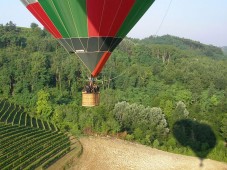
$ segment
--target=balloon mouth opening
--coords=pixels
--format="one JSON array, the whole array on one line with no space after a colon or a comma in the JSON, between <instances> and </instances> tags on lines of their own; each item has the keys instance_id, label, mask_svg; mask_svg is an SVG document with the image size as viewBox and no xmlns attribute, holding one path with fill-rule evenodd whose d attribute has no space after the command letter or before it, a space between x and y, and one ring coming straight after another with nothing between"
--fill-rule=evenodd
<instances>
[{"instance_id":1,"label":"balloon mouth opening","mask_svg":"<svg viewBox=\"0 0 227 170\"><path fill-rule=\"evenodd\" d=\"M82 49L80 50L76 50L75 54L76 53L85 53L86 51Z\"/></svg>"}]
</instances>

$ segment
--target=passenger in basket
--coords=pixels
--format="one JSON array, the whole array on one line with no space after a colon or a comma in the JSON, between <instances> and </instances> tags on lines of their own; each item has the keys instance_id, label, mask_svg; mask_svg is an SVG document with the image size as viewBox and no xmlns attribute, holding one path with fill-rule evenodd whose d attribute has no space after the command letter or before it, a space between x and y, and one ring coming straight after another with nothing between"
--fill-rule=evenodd
<instances>
[{"instance_id":1,"label":"passenger in basket","mask_svg":"<svg viewBox=\"0 0 227 170\"><path fill-rule=\"evenodd\" d=\"M100 92L99 91L99 86L96 84L94 84L93 87L94 93Z\"/></svg>"}]
</instances>

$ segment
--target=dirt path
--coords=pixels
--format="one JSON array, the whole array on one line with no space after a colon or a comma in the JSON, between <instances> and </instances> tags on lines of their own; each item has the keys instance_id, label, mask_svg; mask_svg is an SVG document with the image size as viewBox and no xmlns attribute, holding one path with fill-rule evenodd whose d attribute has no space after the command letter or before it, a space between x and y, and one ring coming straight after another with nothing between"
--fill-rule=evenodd
<instances>
[{"instance_id":1,"label":"dirt path","mask_svg":"<svg viewBox=\"0 0 227 170\"><path fill-rule=\"evenodd\" d=\"M184 156L170 153L151 148L146 146L140 145L117 139L106 138L96 137L87 137L80 140L83 146L83 153L80 159L78 160L74 170L182 170L227 170L227 164L207 159L203 161L203 167L200 166L200 161L197 157Z\"/></svg>"}]
</instances>

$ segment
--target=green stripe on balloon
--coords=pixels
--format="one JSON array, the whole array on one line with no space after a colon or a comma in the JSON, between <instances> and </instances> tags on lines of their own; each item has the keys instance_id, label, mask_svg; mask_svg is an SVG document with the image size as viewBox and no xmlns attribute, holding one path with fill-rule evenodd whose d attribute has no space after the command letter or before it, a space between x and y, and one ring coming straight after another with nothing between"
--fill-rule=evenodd
<instances>
[{"instance_id":1,"label":"green stripe on balloon","mask_svg":"<svg viewBox=\"0 0 227 170\"><path fill-rule=\"evenodd\" d=\"M64 38L77 37L87 37L88 35L87 30L87 26L86 5L86 1L82 0L69 0L65 1L61 0L56 1L50 0L39 0L40 3L43 8L59 31L63 36Z\"/></svg>"},{"instance_id":2,"label":"green stripe on balloon","mask_svg":"<svg viewBox=\"0 0 227 170\"><path fill-rule=\"evenodd\" d=\"M74 37L78 37L78 35L74 25L72 16L70 12L71 10L69 6L68 1L64 0L59 0L61 1L53 1L53 3L58 13L60 21L61 21L64 26L66 30L68 35L71 37L73 36Z\"/></svg>"},{"instance_id":3,"label":"green stripe on balloon","mask_svg":"<svg viewBox=\"0 0 227 170\"><path fill-rule=\"evenodd\" d=\"M140 1L142 0L137 0L129 14L124 22L121 27L116 36L119 37L124 38L128 33L134 26L154 2L154 0L146 0Z\"/></svg>"},{"instance_id":4,"label":"green stripe on balloon","mask_svg":"<svg viewBox=\"0 0 227 170\"><path fill-rule=\"evenodd\" d=\"M57 11L51 0L39 0L39 2L45 11L48 15L51 20L55 26L56 27L63 37L67 38L71 37L67 34L67 32L63 24L59 18L58 15Z\"/></svg>"},{"instance_id":5,"label":"green stripe on balloon","mask_svg":"<svg viewBox=\"0 0 227 170\"><path fill-rule=\"evenodd\" d=\"M76 26L78 33L78 37L88 37L87 22L86 4L86 1L84 0L68 0L70 5L72 17L74 19L72 20Z\"/></svg>"},{"instance_id":6,"label":"green stripe on balloon","mask_svg":"<svg viewBox=\"0 0 227 170\"><path fill-rule=\"evenodd\" d=\"M86 31L87 26L86 22L87 18L85 13L83 12L86 11L86 8L82 8L82 7L86 7L86 1L83 0L82 4L80 4L82 1L68 0L59 0L57 1L53 1L54 4L59 15L60 19L63 23L70 37L82 37L87 36L87 29ZM83 4L84 3L84 5L81 5ZM78 22L79 19L79 24ZM80 35L79 33L80 30Z\"/></svg>"}]
</instances>

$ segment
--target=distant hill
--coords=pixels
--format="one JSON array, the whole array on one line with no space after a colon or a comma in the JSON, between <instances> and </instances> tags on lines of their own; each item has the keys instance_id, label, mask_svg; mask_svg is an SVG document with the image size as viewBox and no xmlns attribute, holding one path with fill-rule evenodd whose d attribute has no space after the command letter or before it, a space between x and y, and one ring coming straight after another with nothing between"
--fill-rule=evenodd
<instances>
[{"instance_id":1,"label":"distant hill","mask_svg":"<svg viewBox=\"0 0 227 170\"><path fill-rule=\"evenodd\" d=\"M225 55L227 55L227 46L223 46L225 47L222 47L222 50Z\"/></svg>"},{"instance_id":2,"label":"distant hill","mask_svg":"<svg viewBox=\"0 0 227 170\"><path fill-rule=\"evenodd\" d=\"M131 39L132 41L136 43L140 43L148 45L168 45L176 47L182 50L191 51L196 54L199 55L207 56L213 58L222 58L223 56L223 50L220 48L212 45L208 45L200 43L200 42L188 39L178 37L169 35L166 35L162 36L151 36L147 38L145 38L141 40L135 39Z\"/></svg>"}]
</instances>

